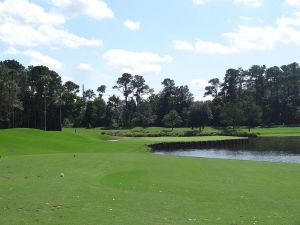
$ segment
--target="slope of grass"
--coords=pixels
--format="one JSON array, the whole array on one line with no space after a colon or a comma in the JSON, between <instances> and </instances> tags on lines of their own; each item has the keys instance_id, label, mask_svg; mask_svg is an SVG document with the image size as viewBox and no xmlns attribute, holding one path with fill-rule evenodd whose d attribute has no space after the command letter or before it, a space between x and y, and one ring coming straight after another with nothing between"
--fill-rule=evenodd
<instances>
[{"instance_id":1,"label":"slope of grass","mask_svg":"<svg viewBox=\"0 0 300 225\"><path fill-rule=\"evenodd\" d=\"M117 137L103 136L100 129L66 129L62 132L47 132L31 129L14 129L12 130L0 130L0 155L37 154L62 153L87 153L94 152L98 153L109 152L116 152L123 151L121 152L142 151L147 149L145 145L147 144L164 141L190 141L234 139L235 137L217 136L219 137L171 137L137 138ZM118 139L118 143L114 141Z\"/></svg>"},{"instance_id":2,"label":"slope of grass","mask_svg":"<svg viewBox=\"0 0 300 225\"><path fill-rule=\"evenodd\" d=\"M143 225L165 225L169 224L178 225L186 224L225 225L229 224L300 225L300 164L292 164L242 161L163 156L147 153L145 144L156 142L161 138L122 138L101 136L99 130L78 129L75 134L74 129L68 129L61 132L47 132L25 129L0 131L0 199L0 224L11 225L21 224L26 225L81 224L98 225L130 225L134 224ZM112 143L111 139L120 139ZM60 178L62 171L65 176Z\"/></svg>"}]
</instances>

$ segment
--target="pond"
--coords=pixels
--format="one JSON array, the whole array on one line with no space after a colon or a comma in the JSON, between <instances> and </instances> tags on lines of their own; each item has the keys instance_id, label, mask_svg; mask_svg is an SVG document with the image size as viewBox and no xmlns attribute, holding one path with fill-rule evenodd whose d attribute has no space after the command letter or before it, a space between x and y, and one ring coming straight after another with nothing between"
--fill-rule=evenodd
<instances>
[{"instance_id":1,"label":"pond","mask_svg":"<svg viewBox=\"0 0 300 225\"><path fill-rule=\"evenodd\" d=\"M295 163L300 163L300 137L260 137L258 138L253 138L249 139L249 143L241 145L229 146L207 148L197 149L189 149L169 151L155 151L155 154L166 155L184 156L195 157L213 158L224 159L244 160L265 161L278 162Z\"/></svg>"}]
</instances>

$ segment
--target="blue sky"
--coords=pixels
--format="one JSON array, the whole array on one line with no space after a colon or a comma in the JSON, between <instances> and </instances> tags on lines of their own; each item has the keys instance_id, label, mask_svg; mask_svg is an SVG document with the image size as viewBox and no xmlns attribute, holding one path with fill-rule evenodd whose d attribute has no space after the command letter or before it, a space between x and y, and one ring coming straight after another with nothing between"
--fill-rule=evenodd
<instances>
[{"instance_id":1,"label":"blue sky","mask_svg":"<svg viewBox=\"0 0 300 225\"><path fill-rule=\"evenodd\" d=\"M64 80L71 80L88 88L95 89L102 84L108 85L107 96L115 92L112 87L118 76L125 72L144 75L147 82L158 92L161 88L161 81L166 77L174 79L177 85L187 84L197 99L201 99L204 87L209 79L216 77L223 78L226 69L242 67L246 69L255 64L270 66L287 64L300 61L300 0L166 0L162 1L156 0L149 1L133 0L31 0L1 0L0 5L0 60L9 59L16 59L25 65L46 65L60 74Z\"/></svg>"}]
</instances>

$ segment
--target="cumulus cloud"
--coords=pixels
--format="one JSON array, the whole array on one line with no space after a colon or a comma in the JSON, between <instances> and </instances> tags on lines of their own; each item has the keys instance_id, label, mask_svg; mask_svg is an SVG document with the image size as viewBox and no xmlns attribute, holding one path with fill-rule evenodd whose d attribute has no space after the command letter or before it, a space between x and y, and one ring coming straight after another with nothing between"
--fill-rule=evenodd
<instances>
[{"instance_id":1,"label":"cumulus cloud","mask_svg":"<svg viewBox=\"0 0 300 225\"><path fill-rule=\"evenodd\" d=\"M286 26L279 26L275 27L269 26L261 26L263 27L257 26L252 27L246 26L240 26L237 32L231 32L223 34L223 36L228 38L240 51L245 50L264 50L273 49L277 43L286 44L290 43L298 45L300 44L300 31L294 28Z\"/></svg>"},{"instance_id":2,"label":"cumulus cloud","mask_svg":"<svg viewBox=\"0 0 300 225\"><path fill-rule=\"evenodd\" d=\"M249 7L261 7L263 4L263 0L233 0L233 3L238 4L243 4Z\"/></svg>"},{"instance_id":3,"label":"cumulus cloud","mask_svg":"<svg viewBox=\"0 0 300 225\"><path fill-rule=\"evenodd\" d=\"M42 45L61 45L66 46L72 48L77 48L83 46L102 46L102 40L91 39L87 39L76 35L64 29L58 29L51 26L43 25L35 27L17 22L8 22L0 23L0 40L10 45L16 45L30 47Z\"/></svg>"},{"instance_id":4,"label":"cumulus cloud","mask_svg":"<svg viewBox=\"0 0 300 225\"><path fill-rule=\"evenodd\" d=\"M52 12L47 12L40 6L27 0L6 0L0 3L0 40L12 46L16 45L29 47L43 45L61 45L73 48L77 48L83 46L100 46L103 41L96 39L89 39L77 36L63 27L65 21L64 17Z\"/></svg>"},{"instance_id":5,"label":"cumulus cloud","mask_svg":"<svg viewBox=\"0 0 300 225\"><path fill-rule=\"evenodd\" d=\"M70 81L75 82L73 78L69 76L65 75L62 75L61 78L62 82L65 83L68 81Z\"/></svg>"},{"instance_id":6,"label":"cumulus cloud","mask_svg":"<svg viewBox=\"0 0 300 225\"><path fill-rule=\"evenodd\" d=\"M124 20L124 26L130 30L132 31L136 31L140 29L140 27L141 23L139 22L134 21L130 20L126 20L125 22Z\"/></svg>"},{"instance_id":7,"label":"cumulus cloud","mask_svg":"<svg viewBox=\"0 0 300 225\"><path fill-rule=\"evenodd\" d=\"M230 0L233 4L239 4L249 7L261 7L263 4L264 0ZM193 0L194 4L198 5L202 5L209 2L223 1L225 2L229 0L194 0ZM291 1L293 0L289 0Z\"/></svg>"},{"instance_id":8,"label":"cumulus cloud","mask_svg":"<svg viewBox=\"0 0 300 225\"><path fill-rule=\"evenodd\" d=\"M195 51L196 50L193 44L187 41L181 40L175 40L173 41L174 47L177 50Z\"/></svg>"},{"instance_id":9,"label":"cumulus cloud","mask_svg":"<svg viewBox=\"0 0 300 225\"><path fill-rule=\"evenodd\" d=\"M21 53L16 49L17 48L12 47L8 47L3 53L3 54L10 55L16 55Z\"/></svg>"},{"instance_id":10,"label":"cumulus cloud","mask_svg":"<svg viewBox=\"0 0 300 225\"><path fill-rule=\"evenodd\" d=\"M86 63L80 63L77 67L77 68L82 70L93 71L94 70L92 66L90 64Z\"/></svg>"},{"instance_id":11,"label":"cumulus cloud","mask_svg":"<svg viewBox=\"0 0 300 225\"><path fill-rule=\"evenodd\" d=\"M214 53L221 54L230 54L235 52L235 49L231 47L228 47L219 43L214 42L204 41L198 40L195 45L195 50L197 51L206 53L211 54L216 54Z\"/></svg>"},{"instance_id":12,"label":"cumulus cloud","mask_svg":"<svg viewBox=\"0 0 300 225\"><path fill-rule=\"evenodd\" d=\"M276 26L244 26L240 25L234 31L223 33L221 36L226 39L228 44L223 44L216 42L211 42L207 41L199 40L194 43L184 40L177 40L173 41L174 49L188 51L196 53L217 54L230 54L239 53L245 51L261 50L259 51L269 50L275 48L279 44L289 44L300 45L300 31L297 26L300 26L300 13L296 11L292 16L288 17L282 17L278 19Z\"/></svg>"},{"instance_id":13,"label":"cumulus cloud","mask_svg":"<svg viewBox=\"0 0 300 225\"><path fill-rule=\"evenodd\" d=\"M43 8L36 4L28 1L26 0L6 0L0 3L0 21L2 22L7 19L8 20L13 20L28 24L49 25L55 25L62 24L65 22L65 18L62 16L52 12L46 12Z\"/></svg>"},{"instance_id":14,"label":"cumulus cloud","mask_svg":"<svg viewBox=\"0 0 300 225\"><path fill-rule=\"evenodd\" d=\"M121 73L126 72L134 74L140 74L144 75L149 74L159 74L161 71L161 64L173 61L172 60L172 57L168 55L161 55L153 53L145 52L136 52L128 51L121 49L112 49L103 54L103 58L107 61L107 66L119 70Z\"/></svg>"},{"instance_id":15,"label":"cumulus cloud","mask_svg":"<svg viewBox=\"0 0 300 225\"><path fill-rule=\"evenodd\" d=\"M8 47L7 50L4 51L3 54L10 55L21 55L29 57L29 64L34 66L43 65L49 67L49 68L54 70L61 69L63 68L64 64L58 60L34 50L29 50L21 51L13 47Z\"/></svg>"},{"instance_id":16,"label":"cumulus cloud","mask_svg":"<svg viewBox=\"0 0 300 225\"><path fill-rule=\"evenodd\" d=\"M295 12L292 16L288 17L282 17L277 20L277 24L280 26L300 26L300 12Z\"/></svg>"},{"instance_id":17,"label":"cumulus cloud","mask_svg":"<svg viewBox=\"0 0 300 225\"><path fill-rule=\"evenodd\" d=\"M193 0L194 4L198 5L202 5L203 4L207 2L204 0Z\"/></svg>"},{"instance_id":18,"label":"cumulus cloud","mask_svg":"<svg viewBox=\"0 0 300 225\"><path fill-rule=\"evenodd\" d=\"M55 11L61 14L66 15L72 17L83 15L96 19L106 19L115 17L113 12L104 1L98 0L50 0L50 1L54 7Z\"/></svg>"},{"instance_id":19,"label":"cumulus cloud","mask_svg":"<svg viewBox=\"0 0 300 225\"><path fill-rule=\"evenodd\" d=\"M202 79L195 79L190 82L191 87L195 90L195 92L199 94L197 95L195 95L194 98L195 101L202 101L211 100L212 98L213 97L209 96L204 97L205 89L206 86L208 86L208 80Z\"/></svg>"},{"instance_id":20,"label":"cumulus cloud","mask_svg":"<svg viewBox=\"0 0 300 225\"><path fill-rule=\"evenodd\" d=\"M193 80L190 82L192 86L198 87L202 89L204 89L207 85L208 87L208 81L203 79L196 79L194 80Z\"/></svg>"},{"instance_id":21,"label":"cumulus cloud","mask_svg":"<svg viewBox=\"0 0 300 225\"><path fill-rule=\"evenodd\" d=\"M288 5L293 6L300 7L300 0L285 0L285 3Z\"/></svg>"},{"instance_id":22,"label":"cumulus cloud","mask_svg":"<svg viewBox=\"0 0 300 225\"><path fill-rule=\"evenodd\" d=\"M238 30L234 32L228 32L223 34L222 36L227 37L225 38L229 39L233 46L239 50L239 51L244 50L264 50L273 48L275 44L278 40L277 39L277 35L273 35L277 33L277 32L276 28L265 26L266 27L253 26L255 27L245 26L239 26Z\"/></svg>"},{"instance_id":23,"label":"cumulus cloud","mask_svg":"<svg viewBox=\"0 0 300 225\"><path fill-rule=\"evenodd\" d=\"M222 55L228 54L237 53L237 49L236 49L233 47L228 47L219 43L199 40L194 44L190 42L186 41L179 40L175 40L174 42L173 40L174 46L174 48L177 50L181 50L190 51L196 53L216 54L224 54Z\"/></svg>"},{"instance_id":24,"label":"cumulus cloud","mask_svg":"<svg viewBox=\"0 0 300 225\"><path fill-rule=\"evenodd\" d=\"M31 50L27 50L22 53L23 54L30 57L30 65L34 65L35 66L40 65L44 65L50 68L51 69L55 70L60 69L63 67L63 63L53 58L36 51Z\"/></svg>"}]
</instances>

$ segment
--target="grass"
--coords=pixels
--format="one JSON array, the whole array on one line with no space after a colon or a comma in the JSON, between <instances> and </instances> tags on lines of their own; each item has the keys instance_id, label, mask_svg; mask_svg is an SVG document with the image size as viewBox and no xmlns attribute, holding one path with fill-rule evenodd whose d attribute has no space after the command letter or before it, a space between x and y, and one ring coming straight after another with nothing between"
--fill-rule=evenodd
<instances>
[{"instance_id":1,"label":"grass","mask_svg":"<svg viewBox=\"0 0 300 225\"><path fill-rule=\"evenodd\" d=\"M100 135L100 130L92 130L78 129L76 133L71 129L67 129L62 132L48 132L26 129L0 130L0 133L0 195L0 224L11 225L59 224L68 225L121 225L169 225L195 224L214 225L248 224L279 225L300 225L300 219L300 164L293 164L224 160L197 158L161 156L148 153L145 144L151 143L163 140L173 141L182 140L182 138L125 138L104 136ZM203 140L217 137L196 137ZM111 142L110 139L118 139L118 142ZM61 172L65 173L65 177L60 177Z\"/></svg>"},{"instance_id":2,"label":"grass","mask_svg":"<svg viewBox=\"0 0 300 225\"><path fill-rule=\"evenodd\" d=\"M261 137L262 136L300 136L300 127L284 127L266 128L259 128L261 127L257 128L251 129L251 132L254 133L259 133ZM246 132L248 132L248 129L241 129L241 131Z\"/></svg>"},{"instance_id":3,"label":"grass","mask_svg":"<svg viewBox=\"0 0 300 225\"><path fill-rule=\"evenodd\" d=\"M0 155L21 155L42 154L65 153L90 153L117 152L115 153L124 152L139 152L147 150L145 145L157 142L166 141L191 141L233 139L237 137L191 137L150 137L140 138L118 137L113 137L100 135L100 129L76 129L76 134L74 129L66 129L62 132L47 132L31 129L14 129L12 130L0 130ZM111 142L108 140L115 140L116 138L119 142Z\"/></svg>"}]
</instances>

